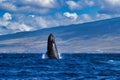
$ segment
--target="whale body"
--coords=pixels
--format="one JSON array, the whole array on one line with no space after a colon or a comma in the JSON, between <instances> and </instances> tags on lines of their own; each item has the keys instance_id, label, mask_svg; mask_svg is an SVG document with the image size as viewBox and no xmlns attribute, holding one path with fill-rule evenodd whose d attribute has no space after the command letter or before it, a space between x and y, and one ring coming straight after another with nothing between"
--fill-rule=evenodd
<instances>
[{"instance_id":1,"label":"whale body","mask_svg":"<svg viewBox=\"0 0 120 80\"><path fill-rule=\"evenodd\" d=\"M59 59L60 58L58 52L57 47L55 42L55 38L54 38L53 34L50 34L48 37L47 46L47 50L46 55L48 59Z\"/></svg>"}]
</instances>

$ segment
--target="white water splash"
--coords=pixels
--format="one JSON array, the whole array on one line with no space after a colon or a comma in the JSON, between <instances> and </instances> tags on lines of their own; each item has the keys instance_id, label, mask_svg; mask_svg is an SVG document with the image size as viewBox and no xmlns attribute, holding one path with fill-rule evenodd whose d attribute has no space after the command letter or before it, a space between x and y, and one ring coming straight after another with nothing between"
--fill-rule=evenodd
<instances>
[{"instance_id":1,"label":"white water splash","mask_svg":"<svg viewBox=\"0 0 120 80\"><path fill-rule=\"evenodd\" d=\"M43 53L42 55L42 59L47 59L48 58L46 54L47 53Z\"/></svg>"},{"instance_id":2,"label":"white water splash","mask_svg":"<svg viewBox=\"0 0 120 80\"><path fill-rule=\"evenodd\" d=\"M58 53L59 57L59 59L62 59L61 53Z\"/></svg>"},{"instance_id":3,"label":"white water splash","mask_svg":"<svg viewBox=\"0 0 120 80\"><path fill-rule=\"evenodd\" d=\"M47 53L43 53L42 55L42 59L48 59L48 58L46 54ZM62 57L60 53L58 53L59 57L59 59L62 59Z\"/></svg>"}]
</instances>

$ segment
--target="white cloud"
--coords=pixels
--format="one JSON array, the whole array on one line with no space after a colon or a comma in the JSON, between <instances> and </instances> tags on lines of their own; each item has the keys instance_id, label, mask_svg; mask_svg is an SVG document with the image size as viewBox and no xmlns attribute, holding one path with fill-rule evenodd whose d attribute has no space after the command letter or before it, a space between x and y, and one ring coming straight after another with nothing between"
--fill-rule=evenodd
<instances>
[{"instance_id":1,"label":"white cloud","mask_svg":"<svg viewBox=\"0 0 120 80\"><path fill-rule=\"evenodd\" d=\"M120 14L120 0L101 0L103 1L99 0L80 0L76 1L72 0L68 0L67 2L66 0L66 3L68 6L70 10L81 10L87 7L89 7L96 6L100 8L100 9L99 13L104 14L104 13L109 14Z\"/></svg>"},{"instance_id":2,"label":"white cloud","mask_svg":"<svg viewBox=\"0 0 120 80\"><path fill-rule=\"evenodd\" d=\"M29 26L25 25L27 24L15 22L10 22L9 25L5 26L8 27L13 33L18 32L25 31L29 31L33 30L33 28Z\"/></svg>"},{"instance_id":3,"label":"white cloud","mask_svg":"<svg viewBox=\"0 0 120 80\"><path fill-rule=\"evenodd\" d=\"M115 16L111 15L113 16L106 14L96 14L92 15L88 14L81 14L83 15L79 15L77 21L73 23L75 24L78 24L83 23L96 21L100 20L109 19L113 17L116 17L118 15L113 15Z\"/></svg>"},{"instance_id":4,"label":"white cloud","mask_svg":"<svg viewBox=\"0 0 120 80\"><path fill-rule=\"evenodd\" d=\"M75 13L73 13L65 12L63 15L74 20L76 20L78 17L79 16Z\"/></svg>"},{"instance_id":5,"label":"white cloud","mask_svg":"<svg viewBox=\"0 0 120 80\"><path fill-rule=\"evenodd\" d=\"M76 0L78 1L74 0L70 0L66 1L66 3L68 6L70 10L81 10L87 7L90 7L95 6L93 7L97 6L100 10L99 13L104 14L104 13L107 14L120 14L120 0L101 0L103 1L99 0Z\"/></svg>"},{"instance_id":6,"label":"white cloud","mask_svg":"<svg viewBox=\"0 0 120 80\"><path fill-rule=\"evenodd\" d=\"M110 4L114 6L120 6L120 0L104 0L109 4Z\"/></svg>"},{"instance_id":7,"label":"white cloud","mask_svg":"<svg viewBox=\"0 0 120 80\"><path fill-rule=\"evenodd\" d=\"M96 2L98 5L99 3L99 5L101 9L100 8L100 13L113 14L120 14L120 0L102 0L104 1L98 0L100 1Z\"/></svg>"},{"instance_id":8,"label":"white cloud","mask_svg":"<svg viewBox=\"0 0 120 80\"><path fill-rule=\"evenodd\" d=\"M38 17L37 19L36 17L36 22L40 27L41 28L46 28L50 26L51 25L48 25L46 20L44 18L40 17Z\"/></svg>"},{"instance_id":9,"label":"white cloud","mask_svg":"<svg viewBox=\"0 0 120 80\"><path fill-rule=\"evenodd\" d=\"M9 13L5 13L3 16L3 18L0 18L0 33L1 35L6 34L14 33L24 31L29 31L34 30L34 28L25 24L26 23L21 23L17 21L16 22L11 20L12 18L10 14ZM24 21L23 20L23 22L24 22Z\"/></svg>"},{"instance_id":10,"label":"white cloud","mask_svg":"<svg viewBox=\"0 0 120 80\"><path fill-rule=\"evenodd\" d=\"M36 16L34 15L28 15L33 18Z\"/></svg>"},{"instance_id":11,"label":"white cloud","mask_svg":"<svg viewBox=\"0 0 120 80\"><path fill-rule=\"evenodd\" d=\"M1 3L5 0L0 0L0 4Z\"/></svg>"},{"instance_id":12,"label":"white cloud","mask_svg":"<svg viewBox=\"0 0 120 80\"><path fill-rule=\"evenodd\" d=\"M51 9L53 9L57 8L59 4L58 4L56 0L20 0L16 1L12 0L11 2L11 0L7 0L7 1L2 0L1 2L0 0L0 9L10 12L19 13L24 13L39 14L43 14L47 13L51 11Z\"/></svg>"},{"instance_id":13,"label":"white cloud","mask_svg":"<svg viewBox=\"0 0 120 80\"><path fill-rule=\"evenodd\" d=\"M6 2L2 1L4 2L0 2L0 9L4 9L8 11L16 11L17 9L17 8L13 3L5 1Z\"/></svg>"},{"instance_id":14,"label":"white cloud","mask_svg":"<svg viewBox=\"0 0 120 80\"><path fill-rule=\"evenodd\" d=\"M85 1L85 5L86 4L89 6L93 6L95 4L94 1L90 0L83 0Z\"/></svg>"},{"instance_id":15,"label":"white cloud","mask_svg":"<svg viewBox=\"0 0 120 80\"><path fill-rule=\"evenodd\" d=\"M70 9L72 10L81 8L81 7L77 2L73 1L68 1L66 2Z\"/></svg>"},{"instance_id":16,"label":"white cloud","mask_svg":"<svg viewBox=\"0 0 120 80\"><path fill-rule=\"evenodd\" d=\"M24 24L20 24L20 26L18 26L20 31L31 31L32 29L32 28Z\"/></svg>"},{"instance_id":17,"label":"white cloud","mask_svg":"<svg viewBox=\"0 0 120 80\"><path fill-rule=\"evenodd\" d=\"M0 26L7 26L9 23L9 21L6 21L2 19L0 19Z\"/></svg>"},{"instance_id":18,"label":"white cloud","mask_svg":"<svg viewBox=\"0 0 120 80\"><path fill-rule=\"evenodd\" d=\"M43 0L45 1L41 0L25 0L21 2L24 4L26 4L36 6L36 5L40 7L49 8L54 8L56 5L56 0Z\"/></svg>"},{"instance_id":19,"label":"white cloud","mask_svg":"<svg viewBox=\"0 0 120 80\"><path fill-rule=\"evenodd\" d=\"M66 3L69 7L71 10L77 10L82 9L88 6L90 6L88 7L94 6L95 2L92 0L80 0L76 1L70 0L68 1L66 1Z\"/></svg>"},{"instance_id":20,"label":"white cloud","mask_svg":"<svg viewBox=\"0 0 120 80\"><path fill-rule=\"evenodd\" d=\"M80 15L85 19L88 20L92 18L87 14L82 14L84 15Z\"/></svg>"},{"instance_id":21,"label":"white cloud","mask_svg":"<svg viewBox=\"0 0 120 80\"><path fill-rule=\"evenodd\" d=\"M19 14L13 15L14 19L12 20L10 20L0 19L0 26L4 26L9 30L4 31L6 30L4 30L3 34L9 33L13 33L23 31L28 31L35 30L43 28L48 28L58 26L65 25L76 24L88 22L99 20L104 19L111 18L111 16L106 14L97 14L93 16L93 15L86 14L78 15L75 13L73 13L65 12L63 15L59 13L60 14L56 14L56 16L52 17L54 16L43 16L31 15L25 16L27 15Z\"/></svg>"},{"instance_id":22,"label":"white cloud","mask_svg":"<svg viewBox=\"0 0 120 80\"><path fill-rule=\"evenodd\" d=\"M97 14L96 17L96 19L100 19L98 20L104 19L108 19L112 17L111 15L105 14Z\"/></svg>"},{"instance_id":23,"label":"white cloud","mask_svg":"<svg viewBox=\"0 0 120 80\"><path fill-rule=\"evenodd\" d=\"M6 27L10 27L8 28L15 32L16 32L19 31L17 32L24 31L29 31L33 29L31 27L26 25L27 24L22 23L12 22Z\"/></svg>"},{"instance_id":24,"label":"white cloud","mask_svg":"<svg viewBox=\"0 0 120 80\"><path fill-rule=\"evenodd\" d=\"M6 33L11 33L23 31L37 30L37 29L53 27L58 26L65 25L76 24L88 22L99 20L106 19L114 17L118 17L118 14L120 17L120 0L84 0L20 0L16 1L12 0L0 0L0 10L3 10L8 12L9 13L5 13L1 19L0 17L0 26L5 27L9 30L5 31L5 28L3 32ZM77 10L83 9L84 11L84 8L93 7L91 6L95 6L99 7L100 11L100 12L94 14L87 14L87 12L83 14L78 15L77 12L80 12ZM71 11L69 12L64 12L62 13L58 11L60 10L53 10L56 9L62 9L67 6L66 5L67 3L67 5ZM58 4L58 2L62 2L63 3L60 8L60 4ZM1 30L0 30L1 33L3 31ZM13 18L15 19L12 19ZM8 31L10 32L7 32Z\"/></svg>"},{"instance_id":25,"label":"white cloud","mask_svg":"<svg viewBox=\"0 0 120 80\"><path fill-rule=\"evenodd\" d=\"M92 20L90 15L86 14L84 14L80 16L81 20L83 20L83 24L85 22L90 22Z\"/></svg>"},{"instance_id":26,"label":"white cloud","mask_svg":"<svg viewBox=\"0 0 120 80\"><path fill-rule=\"evenodd\" d=\"M4 20L11 20L12 18L11 14L7 12L7 13L4 14L3 17Z\"/></svg>"}]
</instances>

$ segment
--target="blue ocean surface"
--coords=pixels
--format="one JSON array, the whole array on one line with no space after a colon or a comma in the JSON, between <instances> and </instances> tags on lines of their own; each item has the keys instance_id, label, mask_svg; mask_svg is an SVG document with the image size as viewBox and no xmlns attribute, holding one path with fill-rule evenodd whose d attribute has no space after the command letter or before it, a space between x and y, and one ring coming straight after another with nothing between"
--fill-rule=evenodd
<instances>
[{"instance_id":1,"label":"blue ocean surface","mask_svg":"<svg viewBox=\"0 0 120 80\"><path fill-rule=\"evenodd\" d=\"M61 54L61 56L62 58L58 60L54 59L42 59L42 54L0 54L0 80L120 80L120 54Z\"/></svg>"}]
</instances>

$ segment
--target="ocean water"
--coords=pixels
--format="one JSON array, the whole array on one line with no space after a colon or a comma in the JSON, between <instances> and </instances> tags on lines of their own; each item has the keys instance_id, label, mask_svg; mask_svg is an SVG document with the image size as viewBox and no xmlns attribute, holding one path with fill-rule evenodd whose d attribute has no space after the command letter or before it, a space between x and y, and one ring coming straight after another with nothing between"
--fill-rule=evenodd
<instances>
[{"instance_id":1,"label":"ocean water","mask_svg":"<svg viewBox=\"0 0 120 80\"><path fill-rule=\"evenodd\" d=\"M52 59L42 59L42 54L0 54L0 80L120 80L120 54L61 54L61 56L62 58L58 60Z\"/></svg>"}]
</instances>

